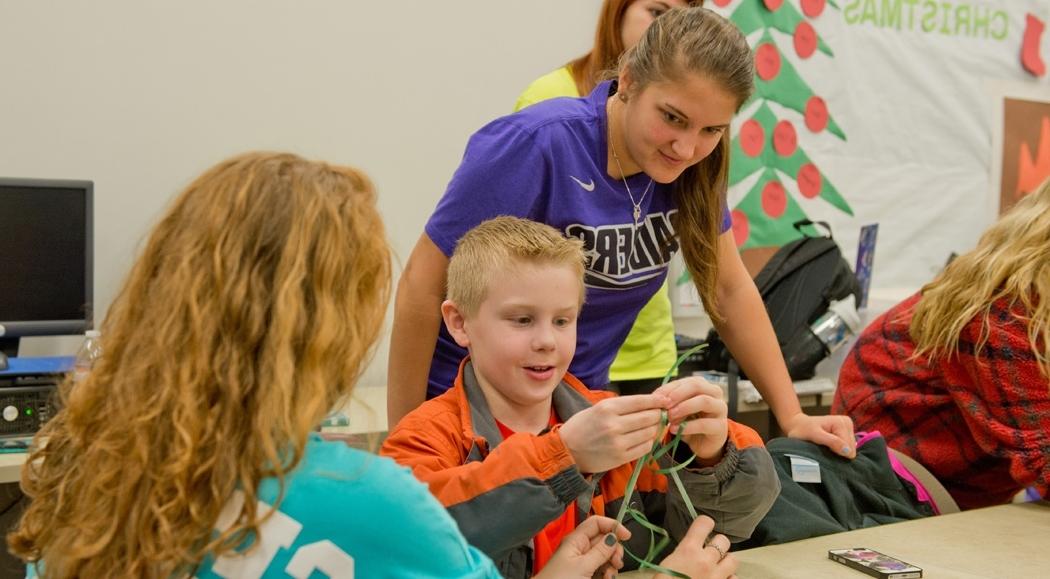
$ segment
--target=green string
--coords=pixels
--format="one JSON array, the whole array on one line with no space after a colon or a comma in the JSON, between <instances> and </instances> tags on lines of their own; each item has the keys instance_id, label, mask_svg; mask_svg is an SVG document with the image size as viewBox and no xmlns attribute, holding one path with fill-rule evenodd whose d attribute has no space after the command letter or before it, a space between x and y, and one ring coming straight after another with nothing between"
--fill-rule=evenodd
<instances>
[{"instance_id":1,"label":"green string","mask_svg":"<svg viewBox=\"0 0 1050 579\"><path fill-rule=\"evenodd\" d=\"M669 423L667 410L661 410L659 434L648 453L638 460L627 485L619 512L615 519L620 525L628 514L639 524L650 531L648 552L645 557L638 557L624 546L624 552L637 562L640 569L646 569L684 579L690 579L688 575L658 565L652 562L670 542L670 536L666 530L648 521L643 511L630 507L630 500L642 469L655 462L664 455L674 456L682 437L682 428L688 421L683 421L673 439L665 444L660 443L666 433ZM684 500L692 521L698 516L677 472L689 465L696 458L694 454L685 462L665 469L655 468L655 472L670 476ZM663 378L661 385L667 384L685 359L702 349L707 344L700 344L683 353Z\"/></svg>"}]
</instances>

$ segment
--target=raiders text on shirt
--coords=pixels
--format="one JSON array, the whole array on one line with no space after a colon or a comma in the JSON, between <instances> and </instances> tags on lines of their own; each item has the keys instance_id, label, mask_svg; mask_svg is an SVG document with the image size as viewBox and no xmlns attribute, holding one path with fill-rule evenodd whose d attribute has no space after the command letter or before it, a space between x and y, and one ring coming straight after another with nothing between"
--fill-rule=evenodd
<instances>
[{"instance_id":1,"label":"raiders text on shirt","mask_svg":"<svg viewBox=\"0 0 1050 579\"><path fill-rule=\"evenodd\" d=\"M629 289L643 285L663 272L679 245L670 220L676 209L664 213L651 213L635 228L633 223L628 223L595 227L581 224L572 224L565 228L566 235L582 239L588 260L585 284L589 287L608 289Z\"/></svg>"}]
</instances>

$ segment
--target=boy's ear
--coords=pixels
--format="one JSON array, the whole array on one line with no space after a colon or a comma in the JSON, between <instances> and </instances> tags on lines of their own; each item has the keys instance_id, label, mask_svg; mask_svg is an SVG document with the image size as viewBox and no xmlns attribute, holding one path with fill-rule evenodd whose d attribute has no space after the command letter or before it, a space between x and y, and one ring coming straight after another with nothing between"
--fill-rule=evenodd
<instances>
[{"instance_id":1,"label":"boy's ear","mask_svg":"<svg viewBox=\"0 0 1050 579\"><path fill-rule=\"evenodd\" d=\"M461 348L468 348L470 344L469 338L465 329L465 317L457 305L450 300L445 300L441 306L441 311L444 322L451 336Z\"/></svg>"}]
</instances>

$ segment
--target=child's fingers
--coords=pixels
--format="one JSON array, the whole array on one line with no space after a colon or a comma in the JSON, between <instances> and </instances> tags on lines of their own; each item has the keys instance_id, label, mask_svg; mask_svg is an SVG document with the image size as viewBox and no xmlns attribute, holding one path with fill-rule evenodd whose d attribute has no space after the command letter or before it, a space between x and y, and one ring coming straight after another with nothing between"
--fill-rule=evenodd
<instances>
[{"instance_id":1,"label":"child's fingers","mask_svg":"<svg viewBox=\"0 0 1050 579\"><path fill-rule=\"evenodd\" d=\"M649 409L647 410L621 415L617 417L617 430L624 433L645 429L656 428L660 425L662 410L656 409Z\"/></svg>"},{"instance_id":2,"label":"child's fingers","mask_svg":"<svg viewBox=\"0 0 1050 579\"><path fill-rule=\"evenodd\" d=\"M720 387L699 377L687 377L669 383L655 390L653 394L657 394L667 396L671 401L671 407L697 395L704 394L718 398L723 398L723 391Z\"/></svg>"},{"instance_id":3,"label":"child's fingers","mask_svg":"<svg viewBox=\"0 0 1050 579\"><path fill-rule=\"evenodd\" d=\"M666 395L652 394L623 396L602 400L597 404L618 415L623 415L632 414L648 410L658 410L667 408L670 404L670 400Z\"/></svg>"},{"instance_id":4,"label":"child's fingers","mask_svg":"<svg viewBox=\"0 0 1050 579\"><path fill-rule=\"evenodd\" d=\"M627 462L639 459L652 449L654 440L654 438L650 438L633 446L629 446L624 450L623 455L625 458L625 462Z\"/></svg>"},{"instance_id":5,"label":"child's fingers","mask_svg":"<svg viewBox=\"0 0 1050 579\"><path fill-rule=\"evenodd\" d=\"M591 539L597 538L601 540L606 535L611 533L615 535L617 540L625 540L631 537L631 533L622 525L617 523L615 519L596 515L592 515L587 518L577 526L577 529Z\"/></svg>"},{"instance_id":6,"label":"child's fingers","mask_svg":"<svg viewBox=\"0 0 1050 579\"><path fill-rule=\"evenodd\" d=\"M728 406L724 400L706 395L699 395L678 404L669 411L669 419L672 424L678 423L688 419L693 416L712 417L725 417L728 413Z\"/></svg>"},{"instance_id":7,"label":"child's fingers","mask_svg":"<svg viewBox=\"0 0 1050 579\"><path fill-rule=\"evenodd\" d=\"M645 447L647 451L651 447L660 431L654 427L648 429L644 429L622 435L618 441L618 448L626 450L638 447Z\"/></svg>"},{"instance_id":8,"label":"child's fingers","mask_svg":"<svg viewBox=\"0 0 1050 579\"><path fill-rule=\"evenodd\" d=\"M727 428L726 420L723 418L698 418L672 427L671 432L677 435L679 428L684 436L696 435L717 437L725 435Z\"/></svg>"}]
</instances>

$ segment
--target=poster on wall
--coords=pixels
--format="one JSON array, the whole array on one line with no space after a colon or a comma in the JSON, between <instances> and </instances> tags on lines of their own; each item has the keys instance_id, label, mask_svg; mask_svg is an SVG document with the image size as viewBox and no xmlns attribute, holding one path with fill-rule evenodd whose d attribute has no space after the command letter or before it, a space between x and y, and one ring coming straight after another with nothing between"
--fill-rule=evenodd
<instances>
[{"instance_id":1,"label":"poster on wall","mask_svg":"<svg viewBox=\"0 0 1050 579\"><path fill-rule=\"evenodd\" d=\"M1032 192L1050 176L1050 93L1041 101L1007 97L1003 99L1003 109L1001 159L1001 178L999 182L999 214L1005 212L1024 196Z\"/></svg>"}]
</instances>

